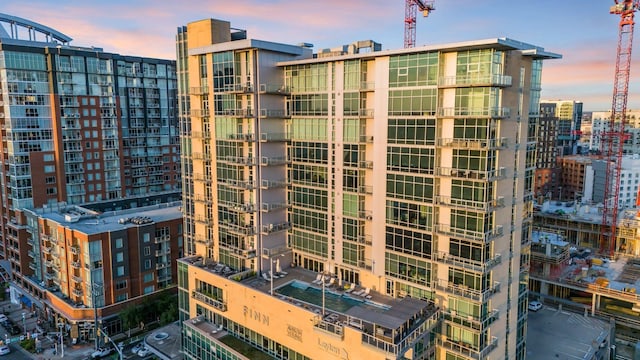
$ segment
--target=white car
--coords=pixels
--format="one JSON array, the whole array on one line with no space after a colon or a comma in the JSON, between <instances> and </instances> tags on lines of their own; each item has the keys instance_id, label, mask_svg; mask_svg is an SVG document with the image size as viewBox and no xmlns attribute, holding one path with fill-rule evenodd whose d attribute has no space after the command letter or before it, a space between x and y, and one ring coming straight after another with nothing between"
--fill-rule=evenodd
<instances>
[{"instance_id":1,"label":"white car","mask_svg":"<svg viewBox=\"0 0 640 360\"><path fill-rule=\"evenodd\" d=\"M2 345L4 346L0 346L0 355L6 355L10 353L11 352L10 348L6 345Z\"/></svg>"},{"instance_id":2,"label":"white car","mask_svg":"<svg viewBox=\"0 0 640 360\"><path fill-rule=\"evenodd\" d=\"M131 349L131 353L137 355L139 351L143 349L145 346L143 342L141 342L137 344Z\"/></svg>"},{"instance_id":3,"label":"white car","mask_svg":"<svg viewBox=\"0 0 640 360\"><path fill-rule=\"evenodd\" d=\"M137 352L138 356L143 357L144 357L150 354L150 350L145 346L144 345L142 349Z\"/></svg>"},{"instance_id":4,"label":"white car","mask_svg":"<svg viewBox=\"0 0 640 360\"><path fill-rule=\"evenodd\" d=\"M528 308L531 312L532 311L536 312L541 309L543 305L540 302L536 301L532 301L530 302L529 303Z\"/></svg>"},{"instance_id":5,"label":"white car","mask_svg":"<svg viewBox=\"0 0 640 360\"><path fill-rule=\"evenodd\" d=\"M91 354L91 358L96 359L98 359L109 355L115 350L112 348L99 348Z\"/></svg>"},{"instance_id":6,"label":"white car","mask_svg":"<svg viewBox=\"0 0 640 360\"><path fill-rule=\"evenodd\" d=\"M0 322L4 322L8 320L8 317L6 315L2 314L0 314Z\"/></svg>"}]
</instances>

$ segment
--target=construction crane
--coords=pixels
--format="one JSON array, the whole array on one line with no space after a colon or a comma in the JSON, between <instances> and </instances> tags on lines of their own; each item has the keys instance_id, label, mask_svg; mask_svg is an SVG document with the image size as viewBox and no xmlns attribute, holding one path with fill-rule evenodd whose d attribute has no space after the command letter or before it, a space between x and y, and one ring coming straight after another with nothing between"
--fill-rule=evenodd
<instances>
[{"instance_id":1,"label":"construction crane","mask_svg":"<svg viewBox=\"0 0 640 360\"><path fill-rule=\"evenodd\" d=\"M625 132L627 103L634 27L634 14L640 7L640 0L614 0L615 5L610 8L610 13L620 16L618 41L611 115L608 130L603 133L601 147L603 158L606 162L604 196L604 202L600 235L600 253L613 257L615 250L619 195L621 167L624 141L628 137Z\"/></svg>"},{"instance_id":2,"label":"construction crane","mask_svg":"<svg viewBox=\"0 0 640 360\"><path fill-rule=\"evenodd\" d=\"M434 1L412 0L405 0L405 19L404 48L411 48L415 46L416 38L416 30L417 10L422 11L424 17L427 17L431 11L435 10L434 5Z\"/></svg>"}]
</instances>

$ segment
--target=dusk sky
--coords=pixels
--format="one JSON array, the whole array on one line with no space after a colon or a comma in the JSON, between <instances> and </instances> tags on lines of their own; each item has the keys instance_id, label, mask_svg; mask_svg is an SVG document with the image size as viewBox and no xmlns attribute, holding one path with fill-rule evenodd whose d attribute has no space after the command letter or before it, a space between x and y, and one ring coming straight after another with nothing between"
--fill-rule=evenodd
<instances>
[{"instance_id":1,"label":"dusk sky","mask_svg":"<svg viewBox=\"0 0 640 360\"><path fill-rule=\"evenodd\" d=\"M175 59L175 35L177 27L203 18L215 18L230 21L232 27L246 29L250 38L293 44L304 42L315 44L314 51L367 39L382 43L383 49L397 49L403 46L405 0L321 0L317 1L269 0L191 0L169 1L147 0L29 0L3 3L0 12L28 19L53 28L73 38L72 45L102 47L105 51L129 55ZM528 0L435 0L436 10L427 18L419 17L417 27L417 45L436 44L501 37L505 37L543 47L548 51L561 54L564 58L544 62L542 99L583 100L585 111L602 111L611 109L619 16L608 14L614 0ZM640 44L636 41L632 61L628 109L640 109ZM640 38L636 25L636 40Z\"/></svg>"}]
</instances>

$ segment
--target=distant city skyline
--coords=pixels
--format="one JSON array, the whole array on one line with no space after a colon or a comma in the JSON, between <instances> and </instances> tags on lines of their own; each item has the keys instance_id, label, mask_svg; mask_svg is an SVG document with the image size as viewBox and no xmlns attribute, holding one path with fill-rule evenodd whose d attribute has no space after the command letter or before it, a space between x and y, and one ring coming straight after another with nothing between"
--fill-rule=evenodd
<instances>
[{"instance_id":1,"label":"distant city skyline","mask_svg":"<svg viewBox=\"0 0 640 360\"><path fill-rule=\"evenodd\" d=\"M287 0L252 0L238 1L220 0L213 2L186 0L165 3L148 0L113 0L109 2L70 0L62 2L55 0L35 0L27 2L11 2L3 5L1 12L31 20L53 28L73 38L72 45L102 47L105 51L148 57L175 59L175 35L177 27L204 18L214 18L230 21L232 27L246 29L250 38L294 44L304 42L315 44L314 51L366 39L382 43L382 49L397 49L403 46L404 24L404 1L368 0L307 2ZM427 18L419 17L417 25L417 45L446 43L500 37L504 37L542 46L548 51L561 54L564 58L544 63L542 98L583 101L585 111L605 111L611 109L619 16L609 14L609 8L615 1L558 2L550 0L530 2L502 0L473 1L469 0L435 0L436 10ZM628 109L640 109L640 72L637 39L632 59L628 104Z\"/></svg>"}]
</instances>

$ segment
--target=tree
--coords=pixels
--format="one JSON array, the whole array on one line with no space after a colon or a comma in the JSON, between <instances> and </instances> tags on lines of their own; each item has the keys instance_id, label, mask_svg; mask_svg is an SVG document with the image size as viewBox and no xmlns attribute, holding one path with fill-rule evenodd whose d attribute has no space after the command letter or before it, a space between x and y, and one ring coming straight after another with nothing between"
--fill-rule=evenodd
<instances>
[{"instance_id":1,"label":"tree","mask_svg":"<svg viewBox=\"0 0 640 360\"><path fill-rule=\"evenodd\" d=\"M126 308L119 313L119 317L122 322L124 328L128 329L128 336L131 336L131 329L137 326L142 322L142 317L140 309L138 305L133 305Z\"/></svg>"}]
</instances>

